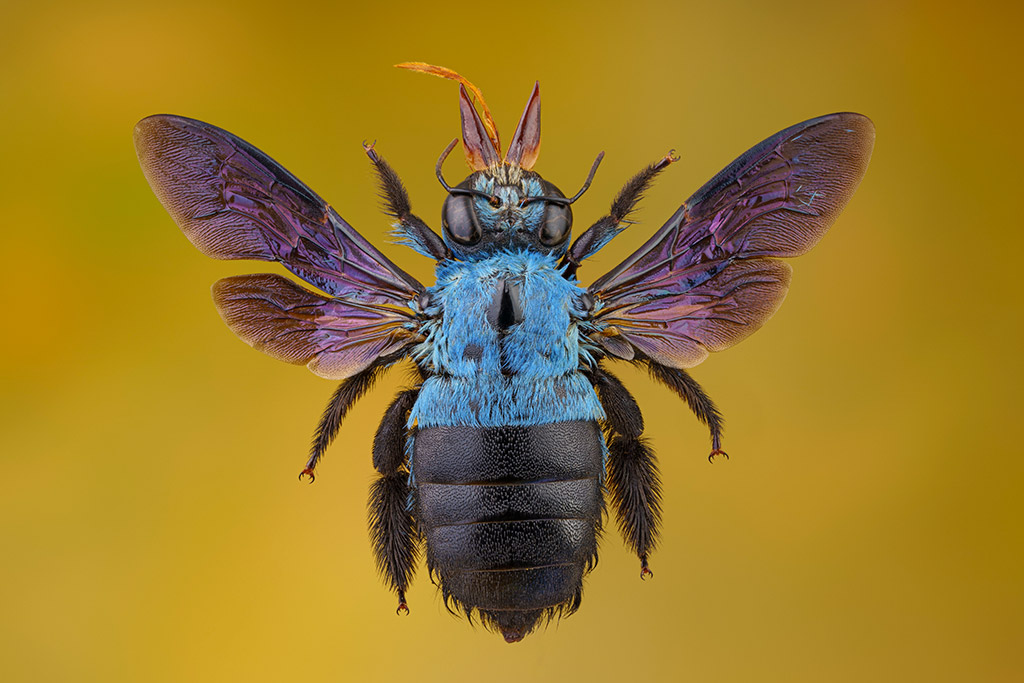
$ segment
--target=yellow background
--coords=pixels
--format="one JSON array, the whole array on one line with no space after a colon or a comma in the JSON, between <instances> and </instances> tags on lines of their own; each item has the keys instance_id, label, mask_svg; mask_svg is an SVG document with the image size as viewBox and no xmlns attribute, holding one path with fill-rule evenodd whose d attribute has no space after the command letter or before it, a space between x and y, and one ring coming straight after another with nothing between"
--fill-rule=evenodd
<instances>
[{"instance_id":1,"label":"yellow background","mask_svg":"<svg viewBox=\"0 0 1024 683\"><path fill-rule=\"evenodd\" d=\"M378 10L323 3L6 3L0 11L0 111L3 283L0 388L0 679L7 681L555 680L818 681L1019 681L1024 679L1024 564L1021 437L1021 5L946 3L384 3ZM578 228L600 216L626 177L674 147L683 158L656 183L633 226L580 273L589 282L639 245L689 194L742 151L787 125L831 111L856 110L872 116L879 134L867 177L830 235L798 262L789 300L765 330L693 371L726 414L728 462L707 463L707 434L678 399L636 371L619 370L643 407L666 489L663 542L648 583L611 527L578 614L516 645L447 615L423 571L410 592L411 616L395 617L395 601L375 576L365 526L372 432L403 375L396 371L352 411L314 486L296 482L310 434L334 385L250 350L223 327L207 290L220 277L275 267L208 260L187 242L147 188L130 143L133 124L148 113L179 113L216 123L256 143L323 195L370 240L383 245L388 230L360 142L372 138L408 184L415 209L436 227L443 193L432 173L437 154L459 130L455 84L391 68L404 60L422 60L458 69L483 89L507 140L536 78L543 84L544 144L537 170L567 191L575 191L598 150L608 153L591 190L575 207ZM422 281L433 281L429 262L403 247L385 251Z\"/></svg>"}]
</instances>

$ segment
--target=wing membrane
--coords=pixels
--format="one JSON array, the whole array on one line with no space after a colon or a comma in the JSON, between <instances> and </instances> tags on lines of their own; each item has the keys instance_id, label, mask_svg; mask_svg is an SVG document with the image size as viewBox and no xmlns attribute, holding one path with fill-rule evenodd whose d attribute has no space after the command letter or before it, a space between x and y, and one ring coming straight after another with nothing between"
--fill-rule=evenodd
<instances>
[{"instance_id":1,"label":"wing membrane","mask_svg":"<svg viewBox=\"0 0 1024 683\"><path fill-rule=\"evenodd\" d=\"M213 287L214 302L226 324L245 342L277 359L296 364L305 364L317 375L330 379L344 379L367 367L380 356L391 354L413 342L416 335L405 326L413 321L413 315L392 307L326 298L305 289L285 277L272 274L255 274L220 279Z\"/></svg>"},{"instance_id":2,"label":"wing membrane","mask_svg":"<svg viewBox=\"0 0 1024 683\"><path fill-rule=\"evenodd\" d=\"M360 302L405 304L423 289L421 284L399 268L350 226L325 201L266 154L231 133L201 121L170 115L157 115L141 120L135 130L135 143L142 168L157 197L195 246L213 258L277 261L303 280L337 297Z\"/></svg>"},{"instance_id":3,"label":"wing membrane","mask_svg":"<svg viewBox=\"0 0 1024 683\"><path fill-rule=\"evenodd\" d=\"M694 194L647 243L588 289L603 304L594 319L603 330L595 337L609 352L621 357L632 356L620 343L624 340L662 364L685 368L698 364L711 352L730 347L758 329L780 306L789 285L789 266L775 258L799 256L815 246L848 201L865 172L875 137L872 121L858 114L840 113L809 120L779 132L742 155Z\"/></svg>"}]
</instances>

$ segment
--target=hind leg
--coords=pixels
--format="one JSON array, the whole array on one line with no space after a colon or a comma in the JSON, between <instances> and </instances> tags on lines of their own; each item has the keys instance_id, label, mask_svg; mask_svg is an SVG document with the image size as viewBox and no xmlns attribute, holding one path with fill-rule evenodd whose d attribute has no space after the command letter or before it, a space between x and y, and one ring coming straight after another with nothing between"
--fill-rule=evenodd
<instances>
[{"instance_id":1,"label":"hind leg","mask_svg":"<svg viewBox=\"0 0 1024 683\"><path fill-rule=\"evenodd\" d=\"M409 613L404 594L413 577L418 553L416 523L408 507L410 492L405 454L405 446L407 438L406 420L419 392L417 388L400 393L388 409L375 435L373 450L374 465L380 474L371 487L369 503L369 515L370 533L377 567L387 583L398 595L399 602L397 611Z\"/></svg>"},{"instance_id":2,"label":"hind leg","mask_svg":"<svg viewBox=\"0 0 1024 683\"><path fill-rule=\"evenodd\" d=\"M607 483L612 504L616 512L619 528L626 542L637 554L641 562L641 578L654 575L648 567L648 557L655 547L661 516L661 486L654 453L642 436L644 427L642 415L636 402L622 383L605 369L598 367L590 377L606 413L606 424L609 451L607 475Z\"/></svg>"}]
</instances>

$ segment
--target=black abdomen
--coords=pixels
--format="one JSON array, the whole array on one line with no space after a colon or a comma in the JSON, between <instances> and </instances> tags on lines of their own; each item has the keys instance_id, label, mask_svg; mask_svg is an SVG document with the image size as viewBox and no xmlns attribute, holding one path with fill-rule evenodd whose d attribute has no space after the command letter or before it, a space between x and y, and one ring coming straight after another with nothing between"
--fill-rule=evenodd
<instances>
[{"instance_id":1,"label":"black abdomen","mask_svg":"<svg viewBox=\"0 0 1024 683\"><path fill-rule=\"evenodd\" d=\"M579 603L583 575L596 556L596 538L602 515L601 476L603 465L602 436L596 421L569 421L539 425L492 427L445 426L422 429L415 434L413 464L418 522L426 542L428 567L438 578L446 601L453 600L468 612L477 609L484 621L498 627L509 642L521 639L548 610L574 610Z\"/></svg>"}]
</instances>

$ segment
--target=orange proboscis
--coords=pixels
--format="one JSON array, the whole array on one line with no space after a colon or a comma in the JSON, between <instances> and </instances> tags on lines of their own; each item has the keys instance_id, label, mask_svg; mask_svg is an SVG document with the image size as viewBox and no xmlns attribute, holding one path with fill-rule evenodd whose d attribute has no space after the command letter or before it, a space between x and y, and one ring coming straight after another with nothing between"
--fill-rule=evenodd
<instances>
[{"instance_id":1,"label":"orange proboscis","mask_svg":"<svg viewBox=\"0 0 1024 683\"><path fill-rule=\"evenodd\" d=\"M493 144L497 153L501 156L501 147L498 132L493 118L480 90L467 79L451 69L421 62L406 62L394 65L395 67L416 71L459 82L467 89L479 104L482 110L484 125L487 130L488 136Z\"/></svg>"}]
</instances>

